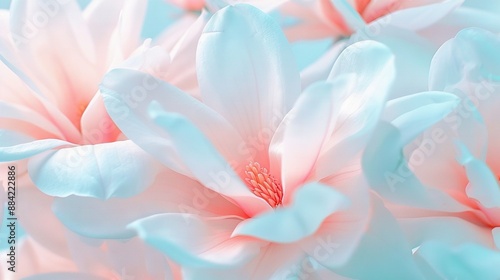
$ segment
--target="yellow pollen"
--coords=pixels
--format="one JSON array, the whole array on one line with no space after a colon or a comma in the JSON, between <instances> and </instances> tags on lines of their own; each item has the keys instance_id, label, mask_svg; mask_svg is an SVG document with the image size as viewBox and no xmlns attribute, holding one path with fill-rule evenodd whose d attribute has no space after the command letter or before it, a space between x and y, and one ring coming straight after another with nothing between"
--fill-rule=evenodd
<instances>
[{"instance_id":1,"label":"yellow pollen","mask_svg":"<svg viewBox=\"0 0 500 280\"><path fill-rule=\"evenodd\" d=\"M249 188L255 195L265 200L270 206L274 208L281 205L283 196L283 190L281 184L270 174L266 168L261 167L259 163L255 162L250 162L245 168L246 181Z\"/></svg>"}]
</instances>

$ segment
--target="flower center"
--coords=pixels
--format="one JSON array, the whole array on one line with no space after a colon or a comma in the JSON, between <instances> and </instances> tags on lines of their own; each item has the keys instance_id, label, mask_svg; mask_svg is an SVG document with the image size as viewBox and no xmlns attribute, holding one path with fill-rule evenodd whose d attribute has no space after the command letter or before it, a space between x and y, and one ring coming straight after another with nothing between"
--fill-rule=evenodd
<instances>
[{"instance_id":1,"label":"flower center","mask_svg":"<svg viewBox=\"0 0 500 280\"><path fill-rule=\"evenodd\" d=\"M283 196L283 190L281 184L270 174L266 168L261 167L259 163L255 162L250 162L245 168L246 181L249 188L255 195L267 201L270 206L274 208L281 205Z\"/></svg>"}]
</instances>

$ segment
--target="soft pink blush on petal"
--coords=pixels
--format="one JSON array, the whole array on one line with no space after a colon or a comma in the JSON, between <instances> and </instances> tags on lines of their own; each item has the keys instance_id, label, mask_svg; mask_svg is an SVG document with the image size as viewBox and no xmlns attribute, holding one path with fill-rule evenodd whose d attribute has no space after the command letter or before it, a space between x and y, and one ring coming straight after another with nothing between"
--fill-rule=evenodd
<instances>
[{"instance_id":1,"label":"soft pink blush on petal","mask_svg":"<svg viewBox=\"0 0 500 280\"><path fill-rule=\"evenodd\" d=\"M419 0L415 1L375 0L313 0L308 2L303 3L291 1L283 5L282 10L285 15L293 16L299 19L300 23L285 28L287 36L290 40L304 39L312 37L317 38L348 36L368 24L386 16L390 17L392 13L409 10L413 8L417 8L437 4L447 5L444 0ZM303 30L300 26L314 26L315 29L308 33ZM436 15L437 19L445 16L448 10L444 8L444 12ZM328 36L320 36L325 29Z\"/></svg>"},{"instance_id":2,"label":"soft pink blush on petal","mask_svg":"<svg viewBox=\"0 0 500 280\"><path fill-rule=\"evenodd\" d=\"M166 1L183 8L189 10L197 11L202 9L205 5L205 0L166 0Z\"/></svg>"},{"instance_id":3,"label":"soft pink blush on petal","mask_svg":"<svg viewBox=\"0 0 500 280\"><path fill-rule=\"evenodd\" d=\"M54 213L64 225L76 233L93 238L130 238L135 234L130 230L126 229L126 225L138 219L145 218L152 215L164 213L175 213L196 214L202 216L233 216L246 217L245 213L235 205L227 200L219 194L206 188L196 181L167 169L159 175L154 183L142 193L126 199L111 199L104 201L98 199L79 197L57 198L53 206ZM93 205L92 209L86 208L89 203ZM111 219L114 223L108 223ZM136 209L141 209L140 213Z\"/></svg>"}]
</instances>

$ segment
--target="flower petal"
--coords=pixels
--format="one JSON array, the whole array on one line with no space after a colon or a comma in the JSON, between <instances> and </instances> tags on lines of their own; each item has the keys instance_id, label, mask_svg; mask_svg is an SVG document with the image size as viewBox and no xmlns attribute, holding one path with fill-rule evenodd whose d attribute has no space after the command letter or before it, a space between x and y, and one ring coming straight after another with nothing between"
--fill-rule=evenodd
<instances>
[{"instance_id":1,"label":"flower petal","mask_svg":"<svg viewBox=\"0 0 500 280\"><path fill-rule=\"evenodd\" d=\"M495 227L492 231L492 233L496 247L499 249L500 249L500 227Z\"/></svg>"},{"instance_id":2,"label":"flower petal","mask_svg":"<svg viewBox=\"0 0 500 280\"><path fill-rule=\"evenodd\" d=\"M441 275L446 279L496 279L500 278L500 270L498 270L498 263L500 263L500 252L471 243L467 243L461 244L455 247L451 247L444 243L429 241L420 246L417 252L422 257Z\"/></svg>"},{"instance_id":3,"label":"flower petal","mask_svg":"<svg viewBox=\"0 0 500 280\"><path fill-rule=\"evenodd\" d=\"M434 57L432 63L429 83L431 88L452 92L464 99L459 118L466 121L471 112L477 110L481 114L488 131L487 139L488 146L486 162L495 174L500 174L500 168L500 131L497 124L498 108L500 104L500 97L497 93L500 89L500 57L496 51L500 45L500 37L493 33L477 28L468 28L459 32L455 38L448 41L440 48Z\"/></svg>"},{"instance_id":4,"label":"flower petal","mask_svg":"<svg viewBox=\"0 0 500 280\"><path fill-rule=\"evenodd\" d=\"M469 182L466 189L467 195L471 198L476 200L482 205L487 208L500 207L500 187L497 180L497 176L494 175L485 162L479 160L472 155L466 146L461 143L457 143L458 149L460 150L459 161L465 168Z\"/></svg>"},{"instance_id":5,"label":"flower petal","mask_svg":"<svg viewBox=\"0 0 500 280\"><path fill-rule=\"evenodd\" d=\"M278 128L271 142L269 150L271 159L271 170L281 170L281 180L285 194L284 199L285 205L293 194L295 189L312 173L316 162L325 143L329 138L337 121L342 103L338 102L349 92L348 88L354 81L354 75L349 76L340 77L333 82L326 82L314 84L306 89L299 98L294 107L285 117L282 123Z\"/></svg>"},{"instance_id":6,"label":"flower petal","mask_svg":"<svg viewBox=\"0 0 500 280\"><path fill-rule=\"evenodd\" d=\"M82 143L87 144L97 144L115 141L120 133L121 133L113 122L106 110L101 93L97 92L93 99L92 99L83 113L81 119Z\"/></svg>"},{"instance_id":7,"label":"flower petal","mask_svg":"<svg viewBox=\"0 0 500 280\"><path fill-rule=\"evenodd\" d=\"M12 272L7 269L8 262L5 262L6 266L1 265L2 271L0 275L3 279L51 279L53 278L45 278L45 275L53 275L53 273L71 274L77 271L77 266L68 258L64 258L47 249L46 247L42 247L40 243L35 241L30 237L25 237L16 242L16 263L22 263L26 266L22 269L16 269L15 274L17 278L11 278ZM95 280L93 279L103 280L102 278L83 278ZM54 278L58 280L62 278Z\"/></svg>"},{"instance_id":8,"label":"flower petal","mask_svg":"<svg viewBox=\"0 0 500 280\"><path fill-rule=\"evenodd\" d=\"M59 2L37 2L21 0L13 2L10 8L11 14L10 22L11 32L17 36L14 40L16 47L24 54L18 58L26 64L25 70L37 79L38 83L49 89L46 93L50 94L49 98L58 105L59 108L76 126L79 120L78 112L81 104L86 104L95 93L99 78L99 74L92 68L96 60L93 41L88 28L85 24L78 3L74 0ZM63 73L85 73L81 75L67 75ZM53 41L59 42L54 46Z\"/></svg>"},{"instance_id":9,"label":"flower petal","mask_svg":"<svg viewBox=\"0 0 500 280\"><path fill-rule=\"evenodd\" d=\"M341 105L339 116L331 135L325 144L317 163L315 178L321 179L333 174L345 165L344 159L352 159L362 151L375 127L380 114L383 108L389 89L394 77L394 58L389 49L382 44L374 41L362 41L350 46L343 51L337 60L328 79L332 81L345 74L353 74L355 78L346 90L350 91L343 94L339 94L337 102Z\"/></svg>"},{"instance_id":10,"label":"flower petal","mask_svg":"<svg viewBox=\"0 0 500 280\"><path fill-rule=\"evenodd\" d=\"M412 258L411 249L410 245L406 240L400 227L396 220L384 206L381 200L372 194L372 203L371 215L369 224L353 254L348 261L339 267L336 266L342 262L332 256L329 258L317 259L323 265L330 268L335 268L336 272L351 279L370 279L375 276L380 279L422 279L417 267ZM324 246L323 250L333 249L338 251L338 248L329 248ZM398 269L393 269L393 263L398 263ZM338 243L339 247L344 245L342 243ZM323 258L324 255L317 255Z\"/></svg>"},{"instance_id":11,"label":"flower petal","mask_svg":"<svg viewBox=\"0 0 500 280\"><path fill-rule=\"evenodd\" d=\"M391 25L399 28L411 30L418 30L426 28L433 25L457 8L465 1L463 0L433 1L422 0L418 1L399 1L402 2L399 10L393 12L377 20L387 22ZM371 2L377 2L376 0Z\"/></svg>"},{"instance_id":12,"label":"flower petal","mask_svg":"<svg viewBox=\"0 0 500 280\"><path fill-rule=\"evenodd\" d=\"M270 244L261 248L260 253L249 262L239 267L228 269L206 268L184 268L183 274L186 279L222 280L233 280L236 274L239 280L268 279L290 279L290 275L287 270L291 267L299 264L296 264L304 254L300 247L296 244Z\"/></svg>"},{"instance_id":13,"label":"flower petal","mask_svg":"<svg viewBox=\"0 0 500 280\"><path fill-rule=\"evenodd\" d=\"M191 267L228 267L237 266L246 263L257 255L260 251L261 246L260 242L241 237L231 238L230 235L236 225L241 222L240 218L225 217L213 218L204 218L190 214L159 214L135 222L130 224L130 228L134 229L145 242L169 256L173 260L179 264Z\"/></svg>"},{"instance_id":14,"label":"flower petal","mask_svg":"<svg viewBox=\"0 0 500 280\"><path fill-rule=\"evenodd\" d=\"M160 167L151 157L129 140L111 143L66 148L40 155L29 160L28 168L30 176L39 189L45 193L54 196L65 197L71 195L76 195L106 199L113 197L127 197L139 193L152 183ZM139 176L130 176L130 174L142 174Z\"/></svg>"},{"instance_id":15,"label":"flower petal","mask_svg":"<svg viewBox=\"0 0 500 280\"><path fill-rule=\"evenodd\" d=\"M196 214L202 216L220 216L231 215L246 217L242 210L218 194L209 190L194 180L167 169L159 174L154 183L141 193L129 198L114 198L104 201L95 198L72 196L64 198L56 198L52 208L55 214L64 225L80 235L91 238L114 239L121 239L130 238L136 235L134 231L126 227L129 223L155 214L170 213Z\"/></svg>"},{"instance_id":16,"label":"flower petal","mask_svg":"<svg viewBox=\"0 0 500 280\"><path fill-rule=\"evenodd\" d=\"M248 145L252 140L261 140L260 157L252 159L262 163L267 161L267 153L261 152L268 147L271 136L284 116L292 107L300 92L300 79L291 48L277 23L272 18L261 11L248 5L237 5L227 7L215 14L207 24L199 42L197 54L197 68L201 94L204 102L225 117L238 131Z\"/></svg>"},{"instance_id":17,"label":"flower petal","mask_svg":"<svg viewBox=\"0 0 500 280\"><path fill-rule=\"evenodd\" d=\"M244 157L238 150L243 142L236 131L225 119L196 99L165 82L145 73L127 69L116 69L109 72L105 77L101 86L101 90L108 113L124 134L171 169L186 175L192 176L179 161L177 153L172 145L170 136L163 129L152 123L147 108L153 99L158 102L169 112L182 114L207 136L229 162L243 162ZM219 129L213 129L214 125Z\"/></svg>"},{"instance_id":18,"label":"flower petal","mask_svg":"<svg viewBox=\"0 0 500 280\"><path fill-rule=\"evenodd\" d=\"M421 92L423 93L414 94L392 100L388 102L382 118L387 121L389 121L402 132L403 139L401 141L405 144L407 144L426 129L442 120L450 113L458 107L460 100L455 95L443 92Z\"/></svg>"},{"instance_id":19,"label":"flower petal","mask_svg":"<svg viewBox=\"0 0 500 280\"><path fill-rule=\"evenodd\" d=\"M204 28L210 17L210 15L207 11L203 10L200 16L187 28L181 33L184 35L175 41L176 44L170 52L171 58L171 69L173 70L166 73L165 80L168 81L174 85L187 92L198 99L201 99L197 77L196 64L196 53L198 46L198 42L202 34ZM178 27L175 25L171 28L182 28L182 26ZM175 69L183 69L183 71L173 71Z\"/></svg>"},{"instance_id":20,"label":"flower petal","mask_svg":"<svg viewBox=\"0 0 500 280\"><path fill-rule=\"evenodd\" d=\"M44 136L49 135L56 137L60 139L64 139L64 134L49 120L45 116L41 114L36 111L24 106L0 101L0 119L9 119L11 122L16 123L16 127L21 127L27 123L37 127L45 132ZM32 134L40 133L35 130Z\"/></svg>"},{"instance_id":21,"label":"flower petal","mask_svg":"<svg viewBox=\"0 0 500 280\"><path fill-rule=\"evenodd\" d=\"M301 71L301 79L303 90L315 82L320 81L326 80L329 75L334 64L343 50L346 48L347 42L343 40L334 43L323 55L310 65Z\"/></svg>"},{"instance_id":22,"label":"flower petal","mask_svg":"<svg viewBox=\"0 0 500 280\"><path fill-rule=\"evenodd\" d=\"M330 0L335 9L338 11L348 29L352 30L356 30L361 29L365 26L365 21L354 7L349 2L351 1L343 0Z\"/></svg>"},{"instance_id":23,"label":"flower petal","mask_svg":"<svg viewBox=\"0 0 500 280\"><path fill-rule=\"evenodd\" d=\"M204 134L185 118L181 115L173 113L168 113L163 110L158 103L153 103L150 109L150 113L155 123L166 131L170 136L172 146L175 147L179 160L184 164L191 174L206 187L223 195L241 207L248 215L252 216L263 211L269 210L270 208L266 201L254 195L232 168L230 164L223 158L211 144Z\"/></svg>"},{"instance_id":24,"label":"flower petal","mask_svg":"<svg viewBox=\"0 0 500 280\"><path fill-rule=\"evenodd\" d=\"M37 140L33 141L31 138L18 133L11 131L0 130L0 162L13 161L28 158L52 149L74 147L75 145L62 140L52 139Z\"/></svg>"},{"instance_id":25,"label":"flower petal","mask_svg":"<svg viewBox=\"0 0 500 280\"><path fill-rule=\"evenodd\" d=\"M403 149L405 145L402 139L401 131L389 123L383 122L378 125L374 135L363 156L363 171L372 188L385 198L392 202L398 203L431 209L445 209L448 211L463 211L467 209L458 203L455 199L439 189L430 188L423 184L410 168L410 164L404 156ZM450 180L448 176L444 178Z\"/></svg>"},{"instance_id":26,"label":"flower petal","mask_svg":"<svg viewBox=\"0 0 500 280\"><path fill-rule=\"evenodd\" d=\"M410 243L411 247L417 247L428 241L442 242L447 244L452 247L458 246L465 243L475 243L486 247L490 247L494 245L494 243L490 227L485 227L482 225L477 225L462 218L458 217L447 217L429 216L431 217L399 218L398 220L407 238Z\"/></svg>"},{"instance_id":27,"label":"flower petal","mask_svg":"<svg viewBox=\"0 0 500 280\"><path fill-rule=\"evenodd\" d=\"M119 42L122 51L126 58L136 48L139 43L141 39L140 34L141 36L142 27L147 7L147 2L139 0L124 1L124 7L120 15L120 19L118 23L117 33L115 35Z\"/></svg>"},{"instance_id":28,"label":"flower petal","mask_svg":"<svg viewBox=\"0 0 500 280\"><path fill-rule=\"evenodd\" d=\"M64 135L64 140L76 142L80 140L80 133L75 125L71 122L69 118L60 111L54 101L49 99L40 89L36 83L20 68L18 60L11 54L6 54L5 47L0 40L0 48L1 52L0 59L3 63L2 68L2 78L6 78L7 83L1 83L7 87L6 89L2 88L2 99L10 102L19 106L29 108L38 113L42 114L42 117L53 122L53 125L56 126L60 134ZM16 100L9 96L13 95L18 97ZM29 99L29 102L24 101Z\"/></svg>"},{"instance_id":29,"label":"flower petal","mask_svg":"<svg viewBox=\"0 0 500 280\"><path fill-rule=\"evenodd\" d=\"M93 40L96 51L96 60L98 64L95 67L103 72L107 70L109 61L108 55L110 42L120 20L120 15L123 11L124 7L130 8L131 5L126 5L124 0L96 0L90 2L85 8L83 12L83 18ZM136 19L138 23L141 20Z\"/></svg>"},{"instance_id":30,"label":"flower petal","mask_svg":"<svg viewBox=\"0 0 500 280\"><path fill-rule=\"evenodd\" d=\"M277 209L273 212L267 212L255 217L246 220L240 223L233 232L232 236L249 236L272 242L281 243L292 243L300 240L315 233L327 217L334 213L347 207L349 203L347 198L329 186L318 183L309 183L296 191L291 205Z\"/></svg>"}]
</instances>

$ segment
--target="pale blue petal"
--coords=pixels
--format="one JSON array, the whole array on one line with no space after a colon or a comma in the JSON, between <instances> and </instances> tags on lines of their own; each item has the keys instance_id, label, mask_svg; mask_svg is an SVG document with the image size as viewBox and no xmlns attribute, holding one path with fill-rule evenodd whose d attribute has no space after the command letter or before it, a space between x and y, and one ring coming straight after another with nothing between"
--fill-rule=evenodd
<instances>
[{"instance_id":1,"label":"pale blue petal","mask_svg":"<svg viewBox=\"0 0 500 280\"><path fill-rule=\"evenodd\" d=\"M72 148L65 148L38 155L30 159L28 163L28 170L31 178L37 187L45 193L52 196L65 197L71 195L75 195L105 199L113 197L129 197L141 192L151 184L154 180L160 165L131 141L127 140L104 144L80 146Z\"/></svg>"},{"instance_id":2,"label":"pale blue petal","mask_svg":"<svg viewBox=\"0 0 500 280\"><path fill-rule=\"evenodd\" d=\"M277 209L271 212L267 212L263 214L244 221L237 226L232 236L252 236L263 240L280 243L289 243L298 241L315 233L326 218L332 214L349 206L349 200L333 188L319 183L309 183L299 188L295 193L291 205Z\"/></svg>"},{"instance_id":3,"label":"pale blue petal","mask_svg":"<svg viewBox=\"0 0 500 280\"><path fill-rule=\"evenodd\" d=\"M0 130L0 162L14 161L31 157L38 154L57 148L64 148L73 147L76 145L62 140L54 139L33 140L32 138L26 136L13 131Z\"/></svg>"},{"instance_id":4,"label":"pale blue petal","mask_svg":"<svg viewBox=\"0 0 500 280\"><path fill-rule=\"evenodd\" d=\"M140 238L153 247L167 255L174 261L180 264L190 267L199 267L228 268L237 266L248 262L260 252L261 242L256 241L252 241L230 237L232 231L237 224L241 222L241 218L231 217L205 218L185 213L187 214L160 214L139 220L131 224L130 228L136 230Z\"/></svg>"},{"instance_id":5,"label":"pale blue petal","mask_svg":"<svg viewBox=\"0 0 500 280\"><path fill-rule=\"evenodd\" d=\"M404 235L397 221L392 215L384 206L381 200L372 195L373 206L370 223L360 243L347 264L334 270L338 273L353 279L367 280L376 279L422 279L415 262L413 261L411 248ZM322 262L323 265L328 266L328 262ZM397 264L397 268L393 267Z\"/></svg>"},{"instance_id":6,"label":"pale blue petal","mask_svg":"<svg viewBox=\"0 0 500 280\"><path fill-rule=\"evenodd\" d=\"M478 159L473 156L465 145L457 141L457 146L460 152L459 157L459 161L465 168L466 174L469 181L466 189L467 195L471 198L477 200L482 205L487 208L491 208L500 207L500 188L497 177L491 170L485 162Z\"/></svg>"},{"instance_id":7,"label":"pale blue petal","mask_svg":"<svg viewBox=\"0 0 500 280\"><path fill-rule=\"evenodd\" d=\"M389 101L382 117L384 120L389 121L402 132L402 140L403 144L407 144L417 136L430 127L443 119L459 105L460 99L456 96L452 94L443 92L421 92L423 93L414 94Z\"/></svg>"},{"instance_id":8,"label":"pale blue petal","mask_svg":"<svg viewBox=\"0 0 500 280\"><path fill-rule=\"evenodd\" d=\"M447 244L434 241L428 241L421 246L416 252L421 256L441 275L446 279L490 279L492 280L500 278L500 271L497 266L500 262L500 252L471 243L464 243L457 246L448 246Z\"/></svg>"},{"instance_id":9,"label":"pale blue petal","mask_svg":"<svg viewBox=\"0 0 500 280\"><path fill-rule=\"evenodd\" d=\"M446 194L437 189L429 188L421 183L420 181L410 169L403 152L404 145L402 140L401 131L389 123L381 122L377 128L375 134L367 148L363 157L363 170L372 188L383 197L393 202L398 203L431 209L446 209L452 211L462 211L466 208Z\"/></svg>"},{"instance_id":10,"label":"pale blue petal","mask_svg":"<svg viewBox=\"0 0 500 280\"><path fill-rule=\"evenodd\" d=\"M403 29L414 30L418 30L426 28L435 24L461 5L465 0L449 0L447 1L441 1L437 3L432 3L428 5L424 5L407 9L403 9L393 12L378 20L383 22L388 21L390 25Z\"/></svg>"}]
</instances>

